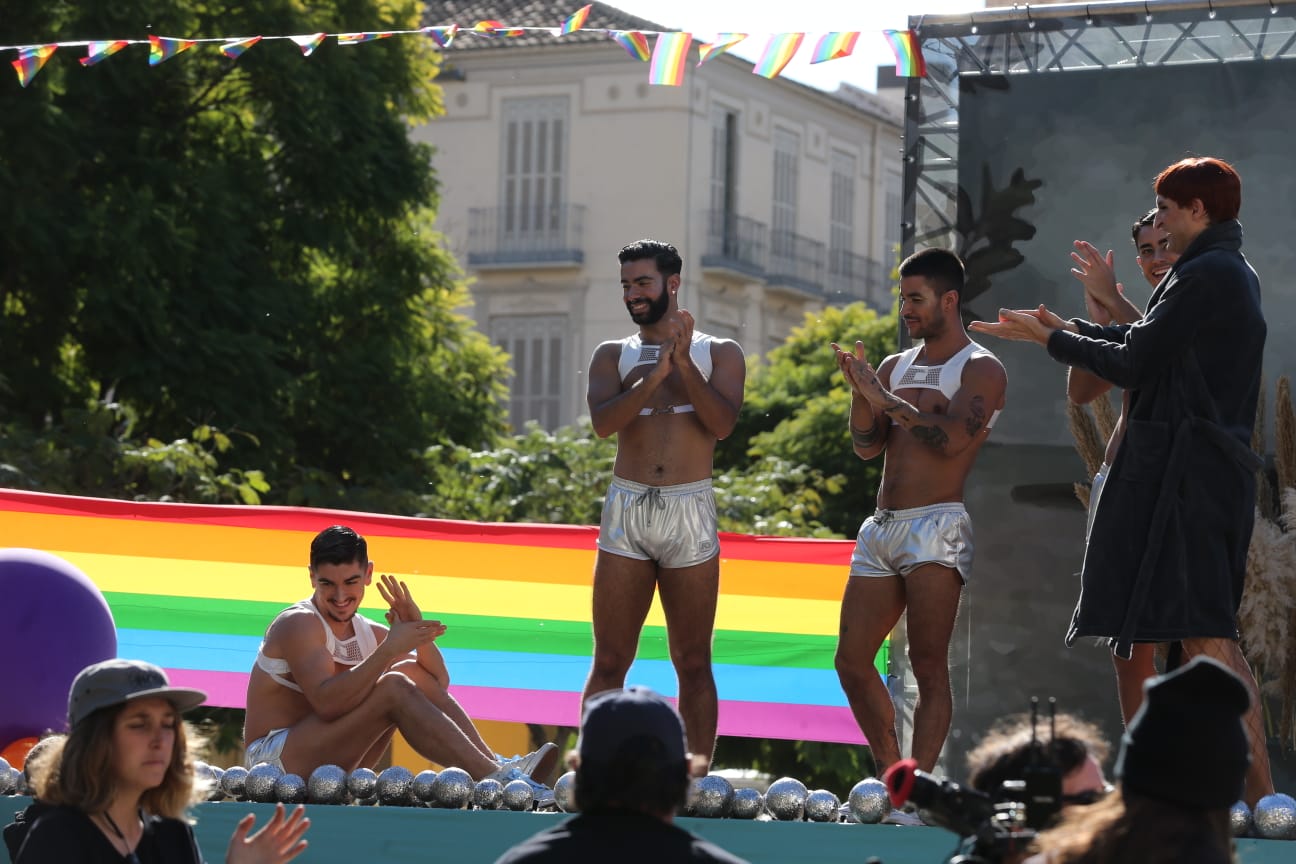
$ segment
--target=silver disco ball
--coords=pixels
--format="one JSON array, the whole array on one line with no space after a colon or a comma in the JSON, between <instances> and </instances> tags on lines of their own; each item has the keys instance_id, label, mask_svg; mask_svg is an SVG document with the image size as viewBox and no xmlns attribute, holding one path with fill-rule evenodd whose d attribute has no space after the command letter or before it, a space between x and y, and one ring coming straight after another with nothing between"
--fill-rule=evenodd
<instances>
[{"instance_id":1,"label":"silver disco ball","mask_svg":"<svg viewBox=\"0 0 1296 864\"><path fill-rule=\"evenodd\" d=\"M1239 800L1232 805L1229 814L1230 827L1232 836L1237 837L1245 837L1253 825L1252 813L1245 801Z\"/></svg>"},{"instance_id":2,"label":"silver disco ball","mask_svg":"<svg viewBox=\"0 0 1296 864\"><path fill-rule=\"evenodd\" d=\"M810 821L821 822L837 821L840 802L836 794L828 790L820 789L809 792L805 799L804 806L805 817Z\"/></svg>"},{"instance_id":3,"label":"silver disco ball","mask_svg":"<svg viewBox=\"0 0 1296 864\"><path fill-rule=\"evenodd\" d=\"M366 801L376 798L377 775L371 768L362 767L353 770L347 777L346 782L347 792L358 801Z\"/></svg>"},{"instance_id":4,"label":"silver disco ball","mask_svg":"<svg viewBox=\"0 0 1296 864\"><path fill-rule=\"evenodd\" d=\"M11 768L11 773L15 776L14 785L16 795L23 796L33 796L34 794L28 775L25 773Z\"/></svg>"},{"instance_id":5,"label":"silver disco ball","mask_svg":"<svg viewBox=\"0 0 1296 864\"><path fill-rule=\"evenodd\" d=\"M729 816L738 819L755 819L762 811L764 804L764 798L758 790L747 787L735 789L729 808Z\"/></svg>"},{"instance_id":6,"label":"silver disco ball","mask_svg":"<svg viewBox=\"0 0 1296 864\"><path fill-rule=\"evenodd\" d=\"M285 773L277 779L274 785L274 795L276 800L285 804L300 804L307 802L307 791L306 782L300 775L293 773Z\"/></svg>"},{"instance_id":7,"label":"silver disco ball","mask_svg":"<svg viewBox=\"0 0 1296 864\"><path fill-rule=\"evenodd\" d=\"M470 801L476 809L491 810L497 810L502 806L503 800L504 787L499 780L492 778L485 778L475 784Z\"/></svg>"},{"instance_id":8,"label":"silver disco ball","mask_svg":"<svg viewBox=\"0 0 1296 864\"><path fill-rule=\"evenodd\" d=\"M502 798L503 803L506 808L513 811L526 811L531 809L535 799L535 793L530 783L521 779L511 781L503 787Z\"/></svg>"},{"instance_id":9,"label":"silver disco ball","mask_svg":"<svg viewBox=\"0 0 1296 864\"><path fill-rule=\"evenodd\" d=\"M691 782L688 793L688 808L694 815L704 818L722 818L727 816L734 796L734 790L732 784L722 776L711 774L697 778Z\"/></svg>"},{"instance_id":10,"label":"silver disco ball","mask_svg":"<svg viewBox=\"0 0 1296 864\"><path fill-rule=\"evenodd\" d=\"M475 784L470 774L462 768L451 767L442 770L434 782L430 801L434 806L449 809L459 809L465 807L470 800Z\"/></svg>"},{"instance_id":11,"label":"silver disco ball","mask_svg":"<svg viewBox=\"0 0 1296 864\"><path fill-rule=\"evenodd\" d=\"M417 802L413 796L412 787L414 776L410 770L401 766L392 766L385 769L378 775L376 783L376 793L380 804L391 806L407 806Z\"/></svg>"},{"instance_id":12,"label":"silver disco ball","mask_svg":"<svg viewBox=\"0 0 1296 864\"><path fill-rule=\"evenodd\" d=\"M206 800L218 800L222 797L220 769L215 768L206 762L196 760L193 764L194 787L195 791L203 795Z\"/></svg>"},{"instance_id":13,"label":"silver disco ball","mask_svg":"<svg viewBox=\"0 0 1296 864\"><path fill-rule=\"evenodd\" d=\"M884 781L871 777L859 781L851 790L848 796L848 809L854 821L865 824L877 824L890 812L891 806L888 792Z\"/></svg>"},{"instance_id":14,"label":"silver disco ball","mask_svg":"<svg viewBox=\"0 0 1296 864\"><path fill-rule=\"evenodd\" d=\"M17 780L17 775L21 773L16 771L6 760L0 757L0 795L6 796L16 794Z\"/></svg>"},{"instance_id":15,"label":"silver disco ball","mask_svg":"<svg viewBox=\"0 0 1296 864\"><path fill-rule=\"evenodd\" d=\"M344 769L334 764L328 764L317 767L307 778L307 789L308 801L319 804L338 805L346 803L348 795L347 775Z\"/></svg>"},{"instance_id":16,"label":"silver disco ball","mask_svg":"<svg viewBox=\"0 0 1296 864\"><path fill-rule=\"evenodd\" d=\"M553 788L556 804L563 812L570 813L578 811L575 796L575 783L576 775L574 771L569 771L558 778Z\"/></svg>"},{"instance_id":17,"label":"silver disco ball","mask_svg":"<svg viewBox=\"0 0 1296 864\"><path fill-rule=\"evenodd\" d=\"M275 793L275 784L284 773L282 769L269 763L263 762L252 767L248 772L244 785L247 798L255 802L264 803L272 803L276 802Z\"/></svg>"},{"instance_id":18,"label":"silver disco ball","mask_svg":"<svg viewBox=\"0 0 1296 864\"><path fill-rule=\"evenodd\" d=\"M1259 836L1266 839L1296 840L1296 800L1282 792L1265 796L1258 801L1252 815L1255 829Z\"/></svg>"},{"instance_id":19,"label":"silver disco ball","mask_svg":"<svg viewBox=\"0 0 1296 864\"><path fill-rule=\"evenodd\" d=\"M785 777L772 782L765 794L765 806L776 819L783 821L796 821L802 818L808 792L805 784L795 778Z\"/></svg>"},{"instance_id":20,"label":"silver disco ball","mask_svg":"<svg viewBox=\"0 0 1296 864\"><path fill-rule=\"evenodd\" d=\"M439 772L429 769L425 769L414 776L411 787L412 794L420 803L429 804L433 801L433 786Z\"/></svg>"},{"instance_id":21,"label":"silver disco ball","mask_svg":"<svg viewBox=\"0 0 1296 864\"><path fill-rule=\"evenodd\" d=\"M246 767L236 765L226 769L221 779L221 787L226 796L236 800L245 800L247 795L246 788L246 782L249 772Z\"/></svg>"}]
</instances>

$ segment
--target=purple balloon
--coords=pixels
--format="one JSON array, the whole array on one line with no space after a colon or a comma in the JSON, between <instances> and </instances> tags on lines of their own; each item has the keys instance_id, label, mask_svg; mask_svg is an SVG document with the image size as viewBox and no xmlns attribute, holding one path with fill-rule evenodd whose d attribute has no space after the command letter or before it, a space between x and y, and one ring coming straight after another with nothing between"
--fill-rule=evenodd
<instances>
[{"instance_id":1,"label":"purple balloon","mask_svg":"<svg viewBox=\"0 0 1296 864\"><path fill-rule=\"evenodd\" d=\"M65 731L68 693L74 677L86 666L117 656L116 630L109 606L97 586L77 567L53 554L31 549L0 549L0 596L5 598L5 619L0 634L0 696L0 748L21 738L40 736L45 730Z\"/></svg>"}]
</instances>

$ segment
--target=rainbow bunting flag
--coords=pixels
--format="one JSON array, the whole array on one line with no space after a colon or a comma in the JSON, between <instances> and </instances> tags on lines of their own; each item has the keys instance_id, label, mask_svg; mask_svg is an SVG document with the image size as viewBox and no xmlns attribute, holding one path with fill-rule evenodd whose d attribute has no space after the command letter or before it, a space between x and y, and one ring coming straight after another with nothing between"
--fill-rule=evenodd
<instances>
[{"instance_id":1,"label":"rainbow bunting flag","mask_svg":"<svg viewBox=\"0 0 1296 864\"><path fill-rule=\"evenodd\" d=\"M577 31L583 28L588 18L592 8L592 4L585 6L567 18L561 27L558 35L567 35Z\"/></svg>"},{"instance_id":2,"label":"rainbow bunting flag","mask_svg":"<svg viewBox=\"0 0 1296 864\"><path fill-rule=\"evenodd\" d=\"M16 71L21 86L25 88L34 78L57 49L58 45L45 45L19 49L18 59L10 62Z\"/></svg>"},{"instance_id":3,"label":"rainbow bunting flag","mask_svg":"<svg viewBox=\"0 0 1296 864\"><path fill-rule=\"evenodd\" d=\"M446 48L451 44L459 28L455 23L447 26L423 27L422 32L429 36L440 48Z\"/></svg>"},{"instance_id":4,"label":"rainbow bunting flag","mask_svg":"<svg viewBox=\"0 0 1296 864\"><path fill-rule=\"evenodd\" d=\"M291 41L298 45L304 56L309 57L322 43L328 34L324 33L316 33L314 34L290 36Z\"/></svg>"},{"instance_id":5,"label":"rainbow bunting flag","mask_svg":"<svg viewBox=\"0 0 1296 864\"><path fill-rule=\"evenodd\" d=\"M779 75L793 57L804 39L804 33L781 33L772 35L759 61L753 69L754 73L770 79Z\"/></svg>"},{"instance_id":6,"label":"rainbow bunting flag","mask_svg":"<svg viewBox=\"0 0 1296 864\"><path fill-rule=\"evenodd\" d=\"M167 37L160 37L150 33L149 38L150 48L149 65L154 66L158 65L189 49L193 48L196 42L192 40L178 39Z\"/></svg>"},{"instance_id":7,"label":"rainbow bunting flag","mask_svg":"<svg viewBox=\"0 0 1296 864\"><path fill-rule=\"evenodd\" d=\"M623 47L633 57L642 61L648 61L651 56L646 36L642 32L636 31L611 31L611 38Z\"/></svg>"},{"instance_id":8,"label":"rainbow bunting flag","mask_svg":"<svg viewBox=\"0 0 1296 864\"><path fill-rule=\"evenodd\" d=\"M109 41L92 41L87 44L87 57L79 58L79 62L86 67L92 66L120 51L129 44L129 40L113 40Z\"/></svg>"},{"instance_id":9,"label":"rainbow bunting flag","mask_svg":"<svg viewBox=\"0 0 1296 864\"><path fill-rule=\"evenodd\" d=\"M676 32L659 34L654 47L648 83L655 85L678 86L682 85L686 58L693 38L689 33Z\"/></svg>"},{"instance_id":10,"label":"rainbow bunting flag","mask_svg":"<svg viewBox=\"0 0 1296 864\"><path fill-rule=\"evenodd\" d=\"M300 508L219 506L134 502L0 490L0 539L60 556L80 569L104 594L115 622L119 655L153 662L166 669L173 685L203 688L213 706L244 707L248 679L264 629L279 611L311 593L306 563L310 541L325 526L345 523L367 537L375 570L404 580L425 612L449 628L437 641L452 673L454 697L477 719L576 726L592 648L590 609L597 526L479 523ZM724 533L712 663L719 694L719 734L863 744L834 669L841 594L855 541L760 537ZM677 685L659 601L654 599L628 680L677 697ZM371 586L361 612L382 623L386 606ZM52 640L75 639L75 622L67 631L40 636ZM876 668L886 670L886 645Z\"/></svg>"},{"instance_id":11,"label":"rainbow bunting flag","mask_svg":"<svg viewBox=\"0 0 1296 864\"><path fill-rule=\"evenodd\" d=\"M485 19L477 22L473 27L473 31L485 37L492 38L499 36L506 37L510 37L522 35L526 30L523 28L508 28L499 21L492 19Z\"/></svg>"},{"instance_id":12,"label":"rainbow bunting flag","mask_svg":"<svg viewBox=\"0 0 1296 864\"><path fill-rule=\"evenodd\" d=\"M712 43L699 43L698 49L699 57L697 65L700 66L711 59L724 53L747 38L748 34L740 33L720 33Z\"/></svg>"},{"instance_id":13,"label":"rainbow bunting flag","mask_svg":"<svg viewBox=\"0 0 1296 864\"><path fill-rule=\"evenodd\" d=\"M896 57L895 74L899 77L926 77L926 64L917 34L913 30L901 31L884 29L883 33L889 42Z\"/></svg>"},{"instance_id":14,"label":"rainbow bunting flag","mask_svg":"<svg viewBox=\"0 0 1296 864\"><path fill-rule=\"evenodd\" d=\"M353 45L388 38L392 36L393 32L356 32L354 33L345 33L337 34L337 40L339 45Z\"/></svg>"},{"instance_id":15,"label":"rainbow bunting flag","mask_svg":"<svg viewBox=\"0 0 1296 864\"><path fill-rule=\"evenodd\" d=\"M834 32L823 35L816 44L810 63L815 64L845 57L850 56L854 49L860 35L858 31L853 32Z\"/></svg>"},{"instance_id":16,"label":"rainbow bunting flag","mask_svg":"<svg viewBox=\"0 0 1296 864\"><path fill-rule=\"evenodd\" d=\"M232 59L236 59L251 47L261 41L263 37L258 35L228 42L221 46L220 50L226 56Z\"/></svg>"}]
</instances>

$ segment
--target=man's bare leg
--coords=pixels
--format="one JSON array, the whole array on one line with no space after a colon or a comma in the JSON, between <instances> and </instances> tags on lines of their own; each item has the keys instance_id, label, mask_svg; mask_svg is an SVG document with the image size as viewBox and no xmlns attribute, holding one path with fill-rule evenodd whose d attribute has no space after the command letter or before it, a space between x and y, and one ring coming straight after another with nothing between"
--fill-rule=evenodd
<instances>
[{"instance_id":1,"label":"man's bare leg","mask_svg":"<svg viewBox=\"0 0 1296 864\"><path fill-rule=\"evenodd\" d=\"M374 768L387 750L397 729L393 726L378 738L360 760L358 767Z\"/></svg>"},{"instance_id":2,"label":"man's bare leg","mask_svg":"<svg viewBox=\"0 0 1296 864\"><path fill-rule=\"evenodd\" d=\"M924 564L904 576L907 603L906 622L909 662L918 688L918 698L914 712L912 755L921 770L931 772L935 767L950 727L952 715L952 697L949 672L949 647L962 590L962 582L955 569L935 564Z\"/></svg>"},{"instance_id":3,"label":"man's bare leg","mask_svg":"<svg viewBox=\"0 0 1296 864\"><path fill-rule=\"evenodd\" d=\"M348 771L356 769L383 736L389 736L391 727L397 728L421 756L439 764L464 768L475 779L481 779L500 767L495 761L484 756L456 725L431 703L409 676L390 671L381 676L369 697L353 710L335 720L325 720L317 715L309 715L289 731L282 756L286 770L306 776L319 765L333 763Z\"/></svg>"},{"instance_id":4,"label":"man's bare leg","mask_svg":"<svg viewBox=\"0 0 1296 864\"><path fill-rule=\"evenodd\" d=\"M1117 680L1118 697L1124 724L1128 726L1142 703L1144 681L1157 674L1155 664L1156 645L1152 643L1137 643L1133 645L1131 658L1126 660L1113 654L1112 658Z\"/></svg>"},{"instance_id":5,"label":"man's bare leg","mask_svg":"<svg viewBox=\"0 0 1296 864\"><path fill-rule=\"evenodd\" d=\"M480 753L488 758L494 759L495 753L484 740L466 712L453 696L426 670L413 659L395 664L392 668L409 676L418 686L420 690L428 699L436 707L459 728Z\"/></svg>"},{"instance_id":6,"label":"man's bare leg","mask_svg":"<svg viewBox=\"0 0 1296 864\"><path fill-rule=\"evenodd\" d=\"M841 605L838 645L835 656L836 671L856 721L867 738L879 775L901 758L891 694L874 665L875 657L883 642L898 622L905 608L906 597L905 584L899 575L882 577L853 576L848 579Z\"/></svg>"},{"instance_id":7,"label":"man's bare leg","mask_svg":"<svg viewBox=\"0 0 1296 864\"><path fill-rule=\"evenodd\" d=\"M666 622L671 658L678 677L678 706L685 725L689 748L695 757L704 757L709 768L714 752L717 724L718 700L712 665L712 648L719 579L719 555L707 561L687 568L659 569L658 586Z\"/></svg>"},{"instance_id":8,"label":"man's bare leg","mask_svg":"<svg viewBox=\"0 0 1296 864\"><path fill-rule=\"evenodd\" d=\"M626 674L634 660L643 624L649 611L656 586L657 568L655 562L616 555L600 550L597 554L593 582L592 614L594 646L591 668L582 696L582 705L595 693L624 687Z\"/></svg>"},{"instance_id":9,"label":"man's bare leg","mask_svg":"<svg viewBox=\"0 0 1296 864\"><path fill-rule=\"evenodd\" d=\"M1250 746L1251 760L1245 780L1244 799L1252 809L1261 798L1274 793L1274 788L1269 761L1262 705L1258 686L1252 670L1237 641L1220 638L1196 638L1182 640L1185 662L1192 658L1203 654L1219 661L1228 667L1240 677L1250 693L1250 706L1244 718Z\"/></svg>"}]
</instances>

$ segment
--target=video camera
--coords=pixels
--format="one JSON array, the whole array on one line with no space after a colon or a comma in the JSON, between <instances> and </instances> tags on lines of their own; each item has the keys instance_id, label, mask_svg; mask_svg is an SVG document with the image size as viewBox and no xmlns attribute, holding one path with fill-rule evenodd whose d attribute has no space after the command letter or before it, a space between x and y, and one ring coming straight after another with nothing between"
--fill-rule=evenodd
<instances>
[{"instance_id":1,"label":"video camera","mask_svg":"<svg viewBox=\"0 0 1296 864\"><path fill-rule=\"evenodd\" d=\"M909 802L921 809L924 820L957 834L962 839L947 864L998 864L1016 859L1026 850L1036 835L1060 810L1062 782L1060 771L1035 736L1038 700L1032 699L1031 715L1032 731L1028 761L1022 778L1005 781L995 797L949 780L940 780L918 769L915 759L906 759L893 765L885 772L884 779L892 805L898 808ZM1053 716L1054 700L1050 699L1050 744L1053 737Z\"/></svg>"}]
</instances>

